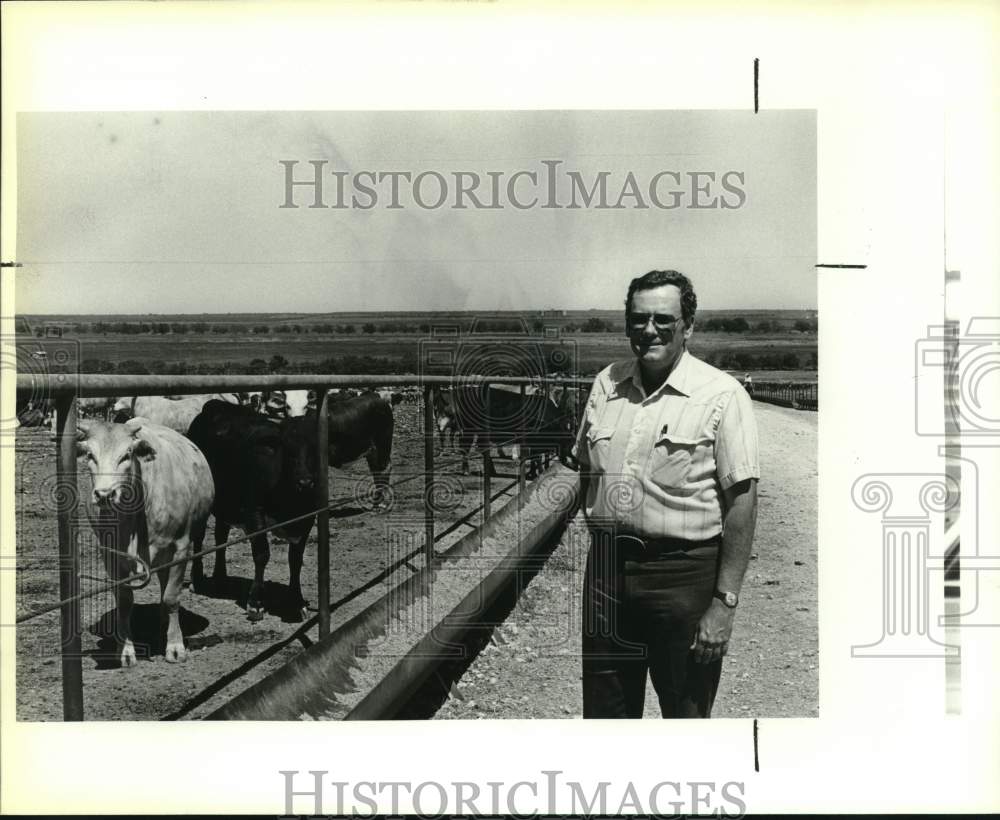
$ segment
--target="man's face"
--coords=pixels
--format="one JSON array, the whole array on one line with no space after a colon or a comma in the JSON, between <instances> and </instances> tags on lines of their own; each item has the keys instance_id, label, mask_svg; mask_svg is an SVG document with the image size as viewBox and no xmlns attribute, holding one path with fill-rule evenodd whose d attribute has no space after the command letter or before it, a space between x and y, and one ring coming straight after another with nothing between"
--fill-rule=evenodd
<instances>
[{"instance_id":1,"label":"man's face","mask_svg":"<svg viewBox=\"0 0 1000 820\"><path fill-rule=\"evenodd\" d=\"M665 285L655 288L636 292L633 297L627 330L631 348L641 365L657 370L668 370L675 364L683 351L685 341L690 337L693 327L685 327L682 317L680 291L675 285Z\"/></svg>"}]
</instances>

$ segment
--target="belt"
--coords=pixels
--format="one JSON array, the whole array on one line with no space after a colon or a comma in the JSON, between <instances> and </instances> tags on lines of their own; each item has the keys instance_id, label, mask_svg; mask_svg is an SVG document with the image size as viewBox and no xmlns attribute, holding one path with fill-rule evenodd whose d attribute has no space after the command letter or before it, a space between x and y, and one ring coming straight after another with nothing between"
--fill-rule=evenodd
<instances>
[{"instance_id":1,"label":"belt","mask_svg":"<svg viewBox=\"0 0 1000 820\"><path fill-rule=\"evenodd\" d=\"M699 548L716 547L721 544L721 535L717 535L709 539L703 540L690 540L673 537L646 538L630 533L621 533L617 532L613 534L615 545L620 553L632 553L642 556L660 555L672 552L687 551Z\"/></svg>"}]
</instances>

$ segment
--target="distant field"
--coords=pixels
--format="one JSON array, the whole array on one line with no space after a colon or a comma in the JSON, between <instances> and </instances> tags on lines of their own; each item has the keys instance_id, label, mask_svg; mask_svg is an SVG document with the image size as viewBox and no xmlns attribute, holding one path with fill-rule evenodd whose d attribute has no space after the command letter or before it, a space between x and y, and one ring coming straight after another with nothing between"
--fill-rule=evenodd
<instances>
[{"instance_id":1,"label":"distant field","mask_svg":"<svg viewBox=\"0 0 1000 820\"><path fill-rule=\"evenodd\" d=\"M227 324L250 326L261 324L274 325L312 325L325 322L362 324L366 322L397 324L417 324L430 321L436 325L462 324L467 325L477 322L499 320L522 322L529 331L536 320L541 320L546 326L559 327L569 324L581 324L589 319L598 318L617 326L623 321L622 309L518 311L356 312L330 313L265 313L243 314L219 313L191 314L97 314L80 315L66 314L18 315L19 331L52 325L72 325L78 322L147 322ZM720 318L745 317L751 326L767 320L782 329L791 329L796 320L816 320L817 310L699 310L697 318L701 323Z\"/></svg>"},{"instance_id":2,"label":"distant field","mask_svg":"<svg viewBox=\"0 0 1000 820\"><path fill-rule=\"evenodd\" d=\"M627 342L621 332L580 332L580 316L621 320L621 314L595 310L552 317L535 314L339 314L330 316L277 314L232 316L19 317L21 328L18 344L26 356L40 347L56 344L69 350L85 372L115 372L124 363L128 372L190 372L206 368L226 368L228 372L267 372L275 356L285 360L278 369L314 371L336 367L342 372L365 372L358 369L379 360L385 365L381 372L422 372L430 350L456 345L455 339L441 338L435 331L447 327L489 326L489 321L544 323L544 328L514 336L488 332L491 348L499 352L539 344L548 358L558 349L577 372L594 373L613 360L630 356ZM756 327L763 321L772 324L770 332L719 333L696 329L689 345L693 353L727 370L752 372L766 378L792 378L814 380L817 357L817 333L790 330L795 320L815 321L815 311L729 311ZM89 330L96 323L169 323L179 319L188 332L77 332L74 328ZM354 324L354 333L314 332L328 319L337 327ZM45 327L61 327L63 336L39 338L32 332ZM299 324L301 332L273 332L280 322ZM475 347L484 337L462 335L457 344ZM699 313L699 322L703 324L726 313ZM195 332L189 329L201 321L211 330ZM366 333L361 330L369 322L382 331ZM398 319L398 329L388 319Z\"/></svg>"}]
</instances>

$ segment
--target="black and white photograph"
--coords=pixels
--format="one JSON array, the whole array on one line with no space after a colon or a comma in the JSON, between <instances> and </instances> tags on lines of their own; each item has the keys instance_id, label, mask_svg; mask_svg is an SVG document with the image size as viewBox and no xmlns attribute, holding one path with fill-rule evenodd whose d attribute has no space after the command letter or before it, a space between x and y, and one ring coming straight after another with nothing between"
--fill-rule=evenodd
<instances>
[{"instance_id":1,"label":"black and white photograph","mask_svg":"<svg viewBox=\"0 0 1000 820\"><path fill-rule=\"evenodd\" d=\"M661 3L550 5L508 1L189 4L2 2L0 200L0 813L261 813L269 815L743 815L755 812L986 812L999 808L996 681L1000 674L999 539L991 505L998 473L998 220L997 7L989 2L701 6Z\"/></svg>"},{"instance_id":2,"label":"black and white photograph","mask_svg":"<svg viewBox=\"0 0 1000 820\"><path fill-rule=\"evenodd\" d=\"M18 719L22 720L256 720L815 716L818 710L816 557L817 475L816 137L814 112L301 112L21 114L19 124L18 360L25 372L16 433L18 528ZM60 604L80 620L77 658L59 658ZM66 589L56 544L79 562ZM69 664L79 664L77 691L66 684ZM60 376L78 395L53 388Z\"/></svg>"}]
</instances>

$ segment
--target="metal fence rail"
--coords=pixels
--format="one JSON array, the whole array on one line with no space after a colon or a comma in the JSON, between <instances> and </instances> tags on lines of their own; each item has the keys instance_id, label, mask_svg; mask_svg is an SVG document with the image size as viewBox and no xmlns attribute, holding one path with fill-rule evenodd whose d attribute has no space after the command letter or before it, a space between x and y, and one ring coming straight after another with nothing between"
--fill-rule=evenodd
<instances>
[{"instance_id":1,"label":"metal fence rail","mask_svg":"<svg viewBox=\"0 0 1000 820\"><path fill-rule=\"evenodd\" d=\"M352 387L447 387L457 382L465 385L496 384L519 385L561 385L590 388L593 378L491 376L373 375L306 374L258 375L131 375L63 374L55 372L43 374L19 374L17 378L17 394L26 398L35 393L51 399L69 395L79 397L104 397L114 395L173 395L244 391L267 389L322 389Z\"/></svg>"},{"instance_id":2,"label":"metal fence rail","mask_svg":"<svg viewBox=\"0 0 1000 820\"><path fill-rule=\"evenodd\" d=\"M529 385L590 388L592 379L545 377L416 376L305 374L260 376L116 375L54 373L17 375L18 401L39 396L54 400L56 415L56 446L57 486L77 488L77 399L90 397L193 394L271 389L312 389L317 391L317 429L319 446L320 474L317 484L318 616L320 639L330 632L328 453L324 445L329 440L328 415L329 389L345 387L422 387L424 400L425 554L429 562L434 556L434 449L433 444L434 422L431 392L433 386L483 385L488 401L490 384L520 385L522 396ZM83 721L82 631L78 531L78 499L76 491L58 493L57 514L59 557L63 714L66 721ZM483 521L490 515L491 484L489 472L485 467L490 445L488 435L483 451ZM577 402L573 403L571 412L576 423Z\"/></svg>"}]
</instances>

